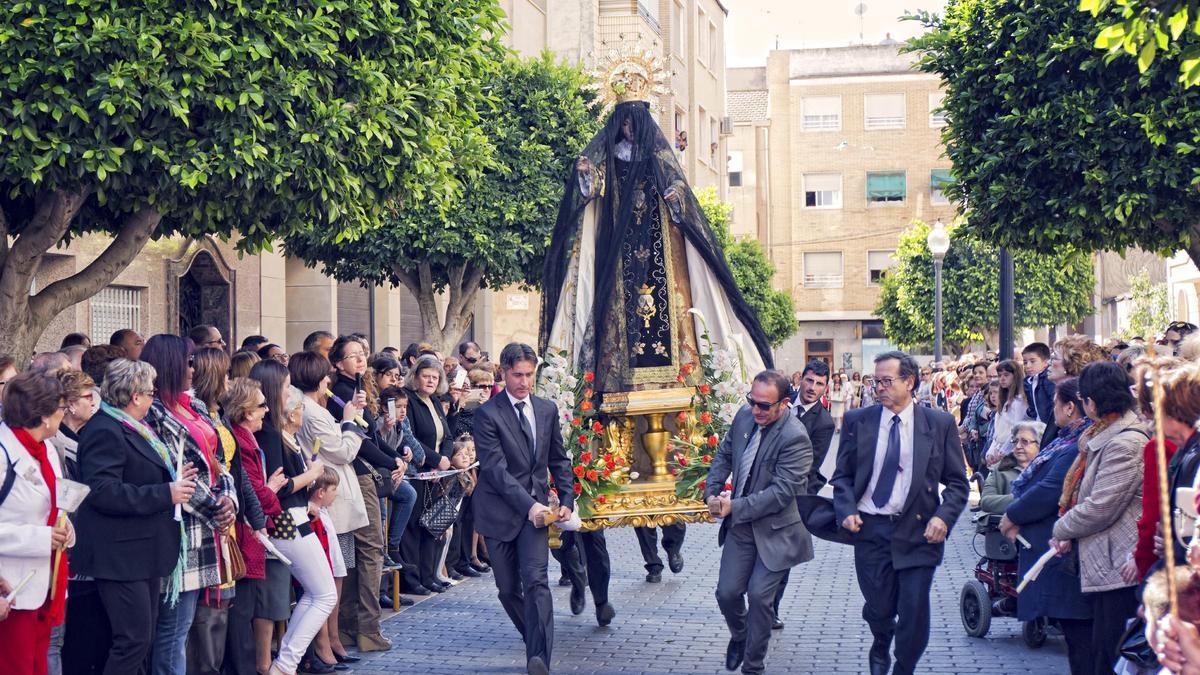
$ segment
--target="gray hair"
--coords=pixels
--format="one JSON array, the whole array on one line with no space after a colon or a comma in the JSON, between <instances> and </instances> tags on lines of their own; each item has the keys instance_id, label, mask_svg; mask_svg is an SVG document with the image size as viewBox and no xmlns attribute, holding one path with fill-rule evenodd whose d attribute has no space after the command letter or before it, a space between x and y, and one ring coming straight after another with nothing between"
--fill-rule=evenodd
<instances>
[{"instance_id":1,"label":"gray hair","mask_svg":"<svg viewBox=\"0 0 1200 675\"><path fill-rule=\"evenodd\" d=\"M103 401L117 408L124 408L130 405L136 392L148 394L154 391L154 384L157 373L154 367L146 362L120 358L109 363L106 369L104 379L101 385L101 394Z\"/></svg>"},{"instance_id":2,"label":"gray hair","mask_svg":"<svg viewBox=\"0 0 1200 675\"><path fill-rule=\"evenodd\" d=\"M1014 444L1019 434L1024 431L1031 431L1040 445L1042 437L1046 428L1046 424L1037 420L1025 420L1015 423L1012 429L1010 439Z\"/></svg>"},{"instance_id":3,"label":"gray hair","mask_svg":"<svg viewBox=\"0 0 1200 675\"><path fill-rule=\"evenodd\" d=\"M287 393L283 412L285 416L297 408L302 408L304 396L303 392L298 387L292 386L288 386Z\"/></svg>"},{"instance_id":4,"label":"gray hair","mask_svg":"<svg viewBox=\"0 0 1200 675\"><path fill-rule=\"evenodd\" d=\"M434 392L434 395L441 395L448 392L449 387L442 364L435 356L426 354L418 358L416 362L407 374L405 384L406 388L415 392L418 391L417 377L421 371L432 369L438 372L439 382Z\"/></svg>"}]
</instances>

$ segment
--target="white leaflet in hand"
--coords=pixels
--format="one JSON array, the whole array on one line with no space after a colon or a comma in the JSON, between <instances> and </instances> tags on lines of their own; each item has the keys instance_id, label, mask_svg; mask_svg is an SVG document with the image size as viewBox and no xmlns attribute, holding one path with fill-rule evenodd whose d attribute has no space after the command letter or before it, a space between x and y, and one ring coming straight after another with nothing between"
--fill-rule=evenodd
<instances>
[{"instance_id":1,"label":"white leaflet in hand","mask_svg":"<svg viewBox=\"0 0 1200 675\"><path fill-rule=\"evenodd\" d=\"M57 478L56 483L56 501L58 509L73 514L79 507L90 492L91 488L87 485L64 478Z\"/></svg>"},{"instance_id":2,"label":"white leaflet in hand","mask_svg":"<svg viewBox=\"0 0 1200 675\"><path fill-rule=\"evenodd\" d=\"M559 520L554 523L559 529L566 531L577 531L581 529L582 525L581 519L577 510L572 510L570 518L566 520Z\"/></svg>"},{"instance_id":3,"label":"white leaflet in hand","mask_svg":"<svg viewBox=\"0 0 1200 675\"><path fill-rule=\"evenodd\" d=\"M12 590L5 598L6 600L11 602L16 596L30 581L34 577L35 570L30 570L26 575Z\"/></svg>"},{"instance_id":4,"label":"white leaflet in hand","mask_svg":"<svg viewBox=\"0 0 1200 675\"><path fill-rule=\"evenodd\" d=\"M1041 556L1027 572L1016 589L1019 594L1030 582L1036 579L1040 572L1044 567L1056 554L1055 548L1051 547Z\"/></svg>"},{"instance_id":5,"label":"white leaflet in hand","mask_svg":"<svg viewBox=\"0 0 1200 675\"><path fill-rule=\"evenodd\" d=\"M263 545L265 549L286 565L290 566L293 564L292 561L279 551L275 545L265 536L258 532L254 534Z\"/></svg>"}]
</instances>

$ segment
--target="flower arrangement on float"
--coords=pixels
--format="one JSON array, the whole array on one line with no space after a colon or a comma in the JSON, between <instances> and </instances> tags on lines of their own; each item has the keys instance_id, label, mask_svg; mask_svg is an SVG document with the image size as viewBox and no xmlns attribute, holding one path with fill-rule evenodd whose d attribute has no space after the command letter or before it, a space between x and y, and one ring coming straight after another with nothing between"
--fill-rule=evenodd
<instances>
[{"instance_id":1,"label":"flower arrangement on float","mask_svg":"<svg viewBox=\"0 0 1200 675\"><path fill-rule=\"evenodd\" d=\"M625 459L600 450L604 426L599 420L594 400L594 373L573 368L567 352L559 350L549 350L539 377L538 394L554 402L558 408L560 427L565 450L572 459L572 469L575 479L574 485L575 505L580 517L585 518L592 516L596 505L605 504L608 495L614 494L631 479L630 468Z\"/></svg>"},{"instance_id":2,"label":"flower arrangement on float","mask_svg":"<svg viewBox=\"0 0 1200 675\"><path fill-rule=\"evenodd\" d=\"M714 347L702 315L694 310L704 328L701 337L701 350L696 361L684 363L677 378L678 382L691 385L694 389L691 410L678 413L676 417L677 434L671 440L671 451L668 459L670 472L676 477L675 487L677 496L684 499L702 500L711 461L749 390L738 354L730 350Z\"/></svg>"}]
</instances>

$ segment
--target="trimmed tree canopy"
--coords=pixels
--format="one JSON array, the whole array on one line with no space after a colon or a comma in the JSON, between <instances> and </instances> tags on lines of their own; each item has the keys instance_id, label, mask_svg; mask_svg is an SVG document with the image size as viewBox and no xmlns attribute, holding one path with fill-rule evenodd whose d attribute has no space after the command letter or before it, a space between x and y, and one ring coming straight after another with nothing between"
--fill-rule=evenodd
<instances>
[{"instance_id":1,"label":"trimmed tree canopy","mask_svg":"<svg viewBox=\"0 0 1200 675\"><path fill-rule=\"evenodd\" d=\"M910 43L921 55L920 69L943 76L946 92L943 107L950 120L943 137L956 181L947 192L966 206L966 230L986 242L1050 252L1064 248L1121 250L1135 246L1158 252L1186 248L1194 261L1200 261L1200 167L1196 154L1200 141L1200 88L1185 88L1179 81L1176 64L1159 59L1140 73L1134 59L1112 58L1092 46L1105 21L1077 10L1074 2L1016 2L1012 0L950 0L944 16L920 15L929 32ZM1199 43L1196 34L1187 31L1166 48L1169 55Z\"/></svg>"},{"instance_id":2,"label":"trimmed tree canopy","mask_svg":"<svg viewBox=\"0 0 1200 675\"><path fill-rule=\"evenodd\" d=\"M451 153L451 141L481 147L474 130L479 117L471 100L481 95L476 74L500 55L501 13L494 0L356 0L298 5L255 2L197 3L159 0L143 3L79 0L73 3L8 3L0 11L0 322L9 327L0 350L29 348L54 314L98 291L128 265L149 237L240 234L240 246L250 251L288 232L315 227L335 239L362 232L382 222L388 197L398 195L409 201L444 203L455 193L462 166ZM116 240L95 264L29 297L30 279L45 251L86 231L112 234ZM12 329L30 334L13 339Z\"/></svg>"},{"instance_id":3,"label":"trimmed tree canopy","mask_svg":"<svg viewBox=\"0 0 1200 675\"><path fill-rule=\"evenodd\" d=\"M961 226L951 229L951 246L943 262L943 336L948 348L959 354L972 342L985 340L985 335L998 327L999 311L998 286L999 250L967 235ZM1016 327L1034 327L1077 323L1092 310L1091 299L1094 281L1091 257L1083 252L1043 253L1020 251L1014 254ZM935 294L933 259L927 244L930 226L918 221L901 235L896 253L896 264L882 280L880 303L875 313L882 318L888 338L905 348L931 344L934 338Z\"/></svg>"},{"instance_id":4,"label":"trimmed tree canopy","mask_svg":"<svg viewBox=\"0 0 1200 675\"><path fill-rule=\"evenodd\" d=\"M353 247L342 246L322 231L303 232L286 240L287 251L343 281L405 286L418 298L425 337L448 348L470 325L476 294L481 287L497 289L515 283L536 287L555 219L566 170L599 127L599 109L582 70L557 62L548 51L535 60L506 59L493 76L482 75L494 104L484 112L482 131L495 150L492 163L476 176L470 173L478 160L470 147L454 147L463 184L462 198L443 210L430 203L399 207L390 213L385 226L368 231ZM445 291L449 304L445 319L440 318L434 296Z\"/></svg>"}]
</instances>

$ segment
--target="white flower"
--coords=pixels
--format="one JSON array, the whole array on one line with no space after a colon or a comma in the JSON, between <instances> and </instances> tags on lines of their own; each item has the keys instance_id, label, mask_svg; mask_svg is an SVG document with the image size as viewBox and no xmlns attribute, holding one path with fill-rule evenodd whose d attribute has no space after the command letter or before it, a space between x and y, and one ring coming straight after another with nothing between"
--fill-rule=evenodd
<instances>
[{"instance_id":1,"label":"white flower","mask_svg":"<svg viewBox=\"0 0 1200 675\"><path fill-rule=\"evenodd\" d=\"M578 383L578 379L573 375L568 374L564 377L562 381L562 385L565 389L574 390Z\"/></svg>"},{"instance_id":2,"label":"white flower","mask_svg":"<svg viewBox=\"0 0 1200 675\"><path fill-rule=\"evenodd\" d=\"M731 424L740 406L734 403L726 403L721 406L719 416L722 421L727 424Z\"/></svg>"},{"instance_id":3,"label":"white flower","mask_svg":"<svg viewBox=\"0 0 1200 675\"><path fill-rule=\"evenodd\" d=\"M639 478L640 477L639 473L635 471L631 471L629 475L629 476L631 480L635 480Z\"/></svg>"}]
</instances>

